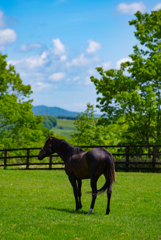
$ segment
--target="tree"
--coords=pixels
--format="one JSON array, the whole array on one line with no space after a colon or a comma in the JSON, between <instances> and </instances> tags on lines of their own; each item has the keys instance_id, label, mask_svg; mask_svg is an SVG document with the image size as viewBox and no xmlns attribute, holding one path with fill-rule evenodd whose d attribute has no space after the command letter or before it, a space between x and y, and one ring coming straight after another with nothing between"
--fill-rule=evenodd
<instances>
[{"instance_id":1,"label":"tree","mask_svg":"<svg viewBox=\"0 0 161 240\"><path fill-rule=\"evenodd\" d=\"M7 63L5 60L7 56L8 55L4 55L0 54L0 99L2 99L4 95L8 95L7 94L11 95L11 94L16 96L20 101L24 99L24 97L29 97L32 92L31 90L31 86L29 85L23 85L22 81L19 75L20 74L17 74L14 68L14 66L10 65L7 68Z\"/></svg>"},{"instance_id":2,"label":"tree","mask_svg":"<svg viewBox=\"0 0 161 240\"><path fill-rule=\"evenodd\" d=\"M136 19L128 22L130 25L134 25L136 29L135 35L143 47L141 50L136 44L133 48L135 52L128 56L133 60L121 64L120 70L111 69L104 72L102 67L96 68L101 76L100 80L92 76L91 81L96 85L97 94L103 94L97 100L99 104L97 105L103 113L102 117L98 123L107 124L117 123L122 116L125 119L120 124L126 123L128 127L126 131L123 135L124 139L123 141L129 144L161 144L161 9L158 11L152 11L151 14L146 13L144 14L138 11L135 15Z\"/></svg>"},{"instance_id":3,"label":"tree","mask_svg":"<svg viewBox=\"0 0 161 240\"><path fill-rule=\"evenodd\" d=\"M77 120L74 121L75 129L73 134L70 134L72 138L71 139L71 143L73 143L75 145L84 145L88 146L93 145L102 145L105 143L104 140L104 130L105 128L101 126L97 126L98 118L97 119L94 115L94 109L93 105L87 104L87 108L85 112L83 112L77 116Z\"/></svg>"},{"instance_id":4,"label":"tree","mask_svg":"<svg viewBox=\"0 0 161 240\"><path fill-rule=\"evenodd\" d=\"M48 118L52 124L52 127L55 127L57 125L57 121L55 117L51 116L48 116Z\"/></svg>"},{"instance_id":5,"label":"tree","mask_svg":"<svg viewBox=\"0 0 161 240\"><path fill-rule=\"evenodd\" d=\"M31 93L32 93L30 85L23 85L22 81L20 78L19 74L17 74L13 66L7 66L7 62L5 60L7 56L0 54L0 148L8 148L25 147L29 147L33 145L33 142L35 147L39 145L42 140L43 142L42 127L42 120L43 120L41 116L34 116L32 111L32 107L31 103L33 101L29 99Z\"/></svg>"}]
</instances>

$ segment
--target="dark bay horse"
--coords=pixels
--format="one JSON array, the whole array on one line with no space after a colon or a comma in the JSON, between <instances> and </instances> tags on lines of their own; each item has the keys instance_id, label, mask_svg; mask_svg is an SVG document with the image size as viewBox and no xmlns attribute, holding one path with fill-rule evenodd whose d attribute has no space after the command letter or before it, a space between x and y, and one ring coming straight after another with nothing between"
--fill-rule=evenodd
<instances>
[{"instance_id":1,"label":"dark bay horse","mask_svg":"<svg viewBox=\"0 0 161 240\"><path fill-rule=\"evenodd\" d=\"M114 180L115 182L115 172L114 159L111 153L105 149L101 148L93 148L87 152L83 150L79 147L74 147L68 143L64 140L53 137L49 137L44 146L39 153L38 158L40 160L47 156L49 156L54 153L57 153L61 157L65 164L65 170L71 184L72 185L75 198L76 206L76 210L82 209L81 198L81 191L82 179L91 179L92 196L92 200L90 208L88 214L92 213L94 208L95 201L98 193L103 193L101 192L107 191L107 196L108 200L107 205L106 214L109 214L110 210L110 202L112 190L111 186ZM97 179L103 174L106 180L104 185L101 189L97 190Z\"/></svg>"}]
</instances>

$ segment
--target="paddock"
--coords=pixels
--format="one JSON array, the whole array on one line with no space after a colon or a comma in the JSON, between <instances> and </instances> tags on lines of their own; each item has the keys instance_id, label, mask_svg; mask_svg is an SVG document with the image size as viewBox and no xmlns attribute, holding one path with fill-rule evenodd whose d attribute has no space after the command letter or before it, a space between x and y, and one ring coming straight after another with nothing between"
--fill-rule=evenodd
<instances>
[{"instance_id":1,"label":"paddock","mask_svg":"<svg viewBox=\"0 0 161 240\"><path fill-rule=\"evenodd\" d=\"M89 180L83 180L82 189L82 199L83 209L75 213L73 192L72 188L64 171L33 170L33 171L0 170L0 223L0 239L6 240L11 239L19 240L20 239L30 240L43 239L78 239L76 240L90 239L161 239L161 200L160 196L161 190L161 174L157 173L148 173L116 172L116 184L113 185L113 191L111 205L112 210L110 215L105 215L104 210L106 206L106 194L99 195L96 202L94 214L86 215L89 207L89 203L91 199L91 195L87 193L90 189ZM98 182L98 187L102 186L104 182L104 176Z\"/></svg>"}]
</instances>

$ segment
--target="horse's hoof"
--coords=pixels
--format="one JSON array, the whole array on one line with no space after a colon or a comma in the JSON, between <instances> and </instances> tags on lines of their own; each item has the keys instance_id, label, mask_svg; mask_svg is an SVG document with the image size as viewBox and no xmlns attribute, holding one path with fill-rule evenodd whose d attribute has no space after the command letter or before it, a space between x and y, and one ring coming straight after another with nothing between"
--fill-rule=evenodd
<instances>
[{"instance_id":1,"label":"horse's hoof","mask_svg":"<svg viewBox=\"0 0 161 240\"><path fill-rule=\"evenodd\" d=\"M87 215L92 213L94 211L92 210L94 209L90 208L88 213L87 214Z\"/></svg>"},{"instance_id":2,"label":"horse's hoof","mask_svg":"<svg viewBox=\"0 0 161 240\"><path fill-rule=\"evenodd\" d=\"M82 204L80 204L79 207L79 209L82 209Z\"/></svg>"},{"instance_id":3,"label":"horse's hoof","mask_svg":"<svg viewBox=\"0 0 161 240\"><path fill-rule=\"evenodd\" d=\"M80 210L82 207L82 205L81 205L77 207L76 206L76 211Z\"/></svg>"}]
</instances>

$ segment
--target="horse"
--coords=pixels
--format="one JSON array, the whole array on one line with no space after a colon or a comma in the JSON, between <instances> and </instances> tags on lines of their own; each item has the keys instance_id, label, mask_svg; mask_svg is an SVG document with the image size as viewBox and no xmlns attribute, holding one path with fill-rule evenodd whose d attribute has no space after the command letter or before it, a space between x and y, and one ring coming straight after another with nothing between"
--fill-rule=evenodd
<instances>
[{"instance_id":1,"label":"horse","mask_svg":"<svg viewBox=\"0 0 161 240\"><path fill-rule=\"evenodd\" d=\"M105 149L100 147L96 148L93 148L86 152L80 147L75 147L71 145L63 139L59 139L55 137L49 136L43 147L40 151L38 155L38 159L41 160L45 157L49 156L54 153L57 153L65 163L65 171L73 188L74 196L75 196L76 210L77 211L82 208L81 197L81 191L82 179L90 179L90 182L92 190L92 199L89 211L87 214L91 214L93 211L97 194L107 191L107 205L106 214L109 214L110 210L110 202L112 191L112 183L115 182L115 167L113 155ZM97 179L103 174L105 177L105 183L101 189L97 190Z\"/></svg>"}]
</instances>

